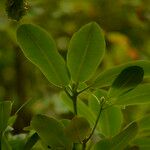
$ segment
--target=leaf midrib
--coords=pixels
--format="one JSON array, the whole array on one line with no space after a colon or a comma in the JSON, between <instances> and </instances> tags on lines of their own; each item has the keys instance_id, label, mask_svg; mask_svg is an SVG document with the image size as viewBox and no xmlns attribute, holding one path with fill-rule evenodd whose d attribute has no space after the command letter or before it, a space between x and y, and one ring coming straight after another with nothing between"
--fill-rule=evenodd
<instances>
[{"instance_id":1,"label":"leaf midrib","mask_svg":"<svg viewBox=\"0 0 150 150\"><path fill-rule=\"evenodd\" d=\"M93 24L91 24L91 25L88 32L87 43L88 43L85 48L84 54L82 55L81 60L82 60L79 66L79 68L77 74L77 78L76 79L78 83L79 79L79 76L83 65L85 61L85 58L87 54L90 43L90 39L91 39L93 35L93 34L91 34L92 36L90 36L91 30L92 30L93 26Z\"/></svg>"},{"instance_id":2,"label":"leaf midrib","mask_svg":"<svg viewBox=\"0 0 150 150\"><path fill-rule=\"evenodd\" d=\"M30 38L32 42L37 46L44 57L47 62L51 67L59 82L62 84L60 76L59 77L53 63L51 62L47 56L43 51L39 44L38 45L38 40L36 40L36 37L32 34L32 30L30 35L28 29L26 29L26 34L29 38L29 40ZM42 69L41 66L40 68ZM34 39L35 39L35 40L34 41Z\"/></svg>"}]
</instances>

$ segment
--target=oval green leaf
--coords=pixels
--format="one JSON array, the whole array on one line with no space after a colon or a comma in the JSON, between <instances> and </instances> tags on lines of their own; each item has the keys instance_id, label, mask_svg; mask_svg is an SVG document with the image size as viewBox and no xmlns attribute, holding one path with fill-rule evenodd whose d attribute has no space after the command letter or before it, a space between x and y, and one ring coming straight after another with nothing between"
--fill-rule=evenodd
<instances>
[{"instance_id":1,"label":"oval green leaf","mask_svg":"<svg viewBox=\"0 0 150 150\"><path fill-rule=\"evenodd\" d=\"M19 27L17 31L17 39L22 50L26 57L39 68L49 81L50 82L57 86L61 86L60 87L68 85L69 81L69 78L67 68L65 63L63 59L58 52L55 44L51 36L46 33L48 32L46 32L40 28L33 25L28 24L24 24Z\"/></svg>"},{"instance_id":2,"label":"oval green leaf","mask_svg":"<svg viewBox=\"0 0 150 150\"><path fill-rule=\"evenodd\" d=\"M36 115L33 119L31 123L31 125L35 130L38 134L39 136L46 145L51 147L53 149L58 149L56 148L70 150L72 146L72 144L70 140L66 137L64 132L64 128L63 124L62 124L55 119L47 117L48 116L40 115Z\"/></svg>"},{"instance_id":3,"label":"oval green leaf","mask_svg":"<svg viewBox=\"0 0 150 150\"><path fill-rule=\"evenodd\" d=\"M150 84L146 83L148 84L143 84L138 86L134 89L131 91L130 91L124 95L118 97L115 102L115 105L138 105L143 104L150 103Z\"/></svg>"},{"instance_id":4,"label":"oval green leaf","mask_svg":"<svg viewBox=\"0 0 150 150\"><path fill-rule=\"evenodd\" d=\"M82 143L82 142L89 134L91 130L89 122L83 117L79 117L75 116L71 121L69 125L66 127L65 132L68 137L69 138L73 141L71 142L78 143Z\"/></svg>"},{"instance_id":5,"label":"oval green leaf","mask_svg":"<svg viewBox=\"0 0 150 150\"><path fill-rule=\"evenodd\" d=\"M91 76L96 70L102 59L104 55L105 49L105 42L104 37L102 33L102 31L98 24L94 22L92 22L82 27L79 31L74 34L70 42L69 48L67 56L67 63L71 76L73 80L74 81L78 83L79 82L83 82L89 79Z\"/></svg>"},{"instance_id":6,"label":"oval green leaf","mask_svg":"<svg viewBox=\"0 0 150 150\"><path fill-rule=\"evenodd\" d=\"M140 61L135 61L127 63L117 66L114 67L110 69L108 69L99 74L95 81L93 82L92 87L103 87L110 86L114 80L122 70L130 66L138 66L142 68L143 68L144 72L144 78L150 77L150 61L138 60Z\"/></svg>"},{"instance_id":7,"label":"oval green leaf","mask_svg":"<svg viewBox=\"0 0 150 150\"><path fill-rule=\"evenodd\" d=\"M138 66L131 66L129 67L128 67L121 71L121 72L117 77L112 84L110 89L108 93L108 96L111 98L115 98L121 95L125 94L129 91L133 89L139 84L142 82L144 74L144 72L142 68Z\"/></svg>"}]
</instances>

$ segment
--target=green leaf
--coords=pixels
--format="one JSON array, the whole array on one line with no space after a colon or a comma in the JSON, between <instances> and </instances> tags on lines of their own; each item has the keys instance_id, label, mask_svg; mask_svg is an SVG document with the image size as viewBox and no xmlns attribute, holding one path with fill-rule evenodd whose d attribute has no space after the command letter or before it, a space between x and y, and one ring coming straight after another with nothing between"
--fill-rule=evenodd
<instances>
[{"instance_id":1,"label":"green leaf","mask_svg":"<svg viewBox=\"0 0 150 150\"><path fill-rule=\"evenodd\" d=\"M100 142L96 143L92 149L93 150L111 150L111 145L110 140L106 139L102 140Z\"/></svg>"},{"instance_id":2,"label":"green leaf","mask_svg":"<svg viewBox=\"0 0 150 150\"><path fill-rule=\"evenodd\" d=\"M19 27L17 31L17 39L21 48L22 48L23 52L27 58L39 68L49 81L50 82L60 87L68 85L69 81L69 78L67 68L65 63L63 59L58 52L55 44L51 36L48 35L45 31L40 28L33 25L28 24L24 24Z\"/></svg>"},{"instance_id":3,"label":"green leaf","mask_svg":"<svg viewBox=\"0 0 150 150\"><path fill-rule=\"evenodd\" d=\"M104 110L102 112L101 116L99 120L99 124L101 133L107 137L111 137L115 135L120 131L123 120L123 116L120 108L113 106L106 105ZM92 110L96 115L97 117L100 108L99 103L95 97L93 96L92 95L89 99L89 105ZM93 93L99 100L102 97L107 97L107 92L103 90L99 89L101 90L97 90Z\"/></svg>"},{"instance_id":4,"label":"green leaf","mask_svg":"<svg viewBox=\"0 0 150 150\"><path fill-rule=\"evenodd\" d=\"M87 119L92 127L93 126L94 126L96 120L96 116L88 106L83 102L81 101L83 100L78 99L77 102L78 114L83 117ZM61 95L60 95L64 103L68 108L72 113L73 111L73 105L72 101L67 95L65 92L62 92Z\"/></svg>"},{"instance_id":5,"label":"green leaf","mask_svg":"<svg viewBox=\"0 0 150 150\"><path fill-rule=\"evenodd\" d=\"M117 135L113 137L111 141L112 149L113 150L119 150L125 148L129 142L130 142L134 139L137 134L138 130L138 126L136 122L134 122L132 123L128 126L121 132Z\"/></svg>"},{"instance_id":6,"label":"green leaf","mask_svg":"<svg viewBox=\"0 0 150 150\"><path fill-rule=\"evenodd\" d=\"M138 127L136 122L131 123L129 126L128 126L121 132L117 135L115 136L111 139L106 139L102 140L99 142L94 146L94 150L104 149L105 150L105 149L110 150L123 150L135 137L138 131Z\"/></svg>"},{"instance_id":7,"label":"green leaf","mask_svg":"<svg viewBox=\"0 0 150 150\"><path fill-rule=\"evenodd\" d=\"M40 115L36 115L33 119L31 123L31 125L35 130L38 134L42 140L46 145L51 147L52 149L56 149L58 148L64 150L70 150L72 146L72 144L69 139L65 136L64 129L64 128L63 124L62 124L55 119L47 117L48 116Z\"/></svg>"},{"instance_id":8,"label":"green leaf","mask_svg":"<svg viewBox=\"0 0 150 150\"><path fill-rule=\"evenodd\" d=\"M109 108L108 108L104 110L103 110L100 120L100 125L102 134L106 136L107 137L111 137L115 135L120 131L123 121L123 116L120 108L113 106Z\"/></svg>"},{"instance_id":9,"label":"green leaf","mask_svg":"<svg viewBox=\"0 0 150 150\"><path fill-rule=\"evenodd\" d=\"M133 89L139 84L142 82L143 78L144 72L142 68L138 66L131 66L129 67L124 69L117 77L112 84L108 94L109 97L114 98L118 97L119 96L124 94Z\"/></svg>"},{"instance_id":10,"label":"green leaf","mask_svg":"<svg viewBox=\"0 0 150 150\"><path fill-rule=\"evenodd\" d=\"M139 145L145 145L146 147L146 145L150 147L150 138L148 137L144 137L140 138L136 138L132 143Z\"/></svg>"},{"instance_id":11,"label":"green leaf","mask_svg":"<svg viewBox=\"0 0 150 150\"><path fill-rule=\"evenodd\" d=\"M148 115L147 115L142 118L138 120L139 129L140 131L145 130L150 130L150 114Z\"/></svg>"},{"instance_id":12,"label":"green leaf","mask_svg":"<svg viewBox=\"0 0 150 150\"><path fill-rule=\"evenodd\" d=\"M104 55L105 49L105 43L104 36L103 36L101 28L99 27L97 23L93 22L90 23L82 27L79 31L74 34L70 42L67 58L67 63L71 76L73 80L74 81L78 83L79 82L83 82L89 79L96 70L102 59Z\"/></svg>"},{"instance_id":13,"label":"green leaf","mask_svg":"<svg viewBox=\"0 0 150 150\"><path fill-rule=\"evenodd\" d=\"M98 76L92 85L92 87L103 87L110 86L114 80L122 70L130 66L138 66L142 68L143 68L144 72L144 78L150 77L150 61L138 60L139 61L134 61L127 63L126 63L122 65L116 66L110 69L108 69L105 71L104 71L98 75Z\"/></svg>"},{"instance_id":14,"label":"green leaf","mask_svg":"<svg viewBox=\"0 0 150 150\"><path fill-rule=\"evenodd\" d=\"M121 96L116 99L115 104L118 105L136 105L150 103L150 84L143 84L136 87L136 88L131 91L130 91L124 95Z\"/></svg>"},{"instance_id":15,"label":"green leaf","mask_svg":"<svg viewBox=\"0 0 150 150\"><path fill-rule=\"evenodd\" d=\"M66 135L73 141L71 142L77 143L81 143L89 134L91 130L90 127L90 125L86 119L82 117L77 117L77 116L73 118L70 123L66 128L65 131Z\"/></svg>"},{"instance_id":16,"label":"green leaf","mask_svg":"<svg viewBox=\"0 0 150 150\"><path fill-rule=\"evenodd\" d=\"M0 102L0 137L5 130L7 126L9 118L11 111L12 103L9 101L2 101L4 102Z\"/></svg>"}]
</instances>

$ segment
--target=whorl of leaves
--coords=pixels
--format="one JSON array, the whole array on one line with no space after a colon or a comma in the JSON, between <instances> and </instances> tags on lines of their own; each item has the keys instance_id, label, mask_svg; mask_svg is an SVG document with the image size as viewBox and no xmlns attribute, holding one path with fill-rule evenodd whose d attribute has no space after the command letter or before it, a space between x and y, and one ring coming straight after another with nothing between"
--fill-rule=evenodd
<instances>
[{"instance_id":1,"label":"whorl of leaves","mask_svg":"<svg viewBox=\"0 0 150 150\"><path fill-rule=\"evenodd\" d=\"M26 13L29 7L27 2L24 0L7 0L6 3L6 11L9 18L14 20L19 21Z\"/></svg>"}]
</instances>

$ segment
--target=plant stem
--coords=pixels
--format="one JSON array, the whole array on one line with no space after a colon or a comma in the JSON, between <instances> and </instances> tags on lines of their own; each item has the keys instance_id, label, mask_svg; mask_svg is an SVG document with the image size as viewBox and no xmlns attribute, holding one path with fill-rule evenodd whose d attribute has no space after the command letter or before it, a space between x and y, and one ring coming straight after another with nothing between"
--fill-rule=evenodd
<instances>
[{"instance_id":1,"label":"plant stem","mask_svg":"<svg viewBox=\"0 0 150 150\"><path fill-rule=\"evenodd\" d=\"M82 150L85 150L86 149L86 145L87 143L91 138L94 133L95 130L98 124L98 122L100 118L103 108L104 103L105 103L104 99L101 99L100 109L98 115L94 126L88 138L86 138L83 142L82 146Z\"/></svg>"},{"instance_id":2,"label":"plant stem","mask_svg":"<svg viewBox=\"0 0 150 150\"><path fill-rule=\"evenodd\" d=\"M75 98L74 97L73 102L74 114L77 115L77 98Z\"/></svg>"},{"instance_id":3,"label":"plant stem","mask_svg":"<svg viewBox=\"0 0 150 150\"><path fill-rule=\"evenodd\" d=\"M86 150L86 143L84 142L83 141L82 150Z\"/></svg>"},{"instance_id":4,"label":"plant stem","mask_svg":"<svg viewBox=\"0 0 150 150\"><path fill-rule=\"evenodd\" d=\"M70 88L71 92L71 94L66 88L65 91L68 96L69 96L73 103L74 115L77 115L77 98L78 96L77 87L75 84L74 86L71 90Z\"/></svg>"}]
</instances>

